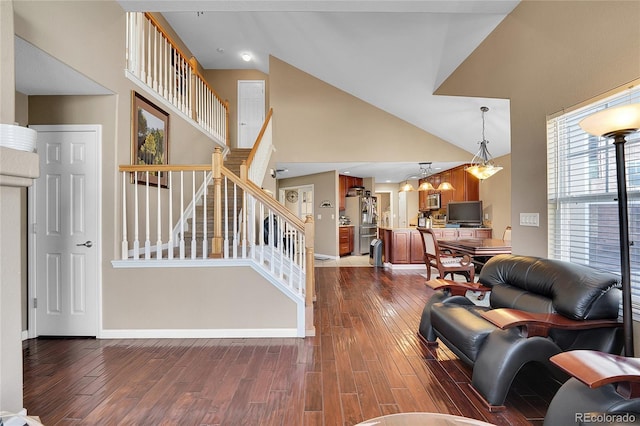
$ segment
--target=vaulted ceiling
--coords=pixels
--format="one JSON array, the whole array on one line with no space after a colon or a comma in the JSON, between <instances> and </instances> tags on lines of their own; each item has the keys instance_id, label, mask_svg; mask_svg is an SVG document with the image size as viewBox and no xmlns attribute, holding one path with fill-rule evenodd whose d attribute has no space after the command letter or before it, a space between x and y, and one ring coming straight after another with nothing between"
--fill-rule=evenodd
<instances>
[{"instance_id":1,"label":"vaulted ceiling","mask_svg":"<svg viewBox=\"0 0 640 426\"><path fill-rule=\"evenodd\" d=\"M510 152L509 100L470 98L432 95L437 88L518 4L519 0L273 0L118 0L126 11L160 12L202 65L206 69L258 69L268 74L269 55L273 55L295 67L469 152L469 161L478 148L482 129L480 106L488 106L490 110L486 117L486 133L492 156L500 156ZM431 161L426 159L392 165L353 163L337 165L304 164L304 174L334 167L357 170L354 174L373 176L380 182L388 180L395 182L418 170L417 161ZM296 164L279 164L278 168L287 168L289 176L299 175ZM248 63L241 59L241 53L250 53L253 59ZM434 163L434 168L451 166ZM33 82L45 80L32 77Z\"/></svg>"}]
</instances>

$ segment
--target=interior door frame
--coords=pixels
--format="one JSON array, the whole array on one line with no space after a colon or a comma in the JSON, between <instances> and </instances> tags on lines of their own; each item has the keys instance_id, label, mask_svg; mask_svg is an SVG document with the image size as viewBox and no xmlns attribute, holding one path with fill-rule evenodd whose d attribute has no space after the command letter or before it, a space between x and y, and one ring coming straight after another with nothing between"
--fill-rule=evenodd
<instances>
[{"instance_id":1,"label":"interior door frame","mask_svg":"<svg viewBox=\"0 0 640 426\"><path fill-rule=\"evenodd\" d=\"M257 80L237 80L237 106L236 117L237 121L236 126L237 138L236 143L236 147L241 148L240 144L241 126L241 119L240 115L241 105L241 90L240 88L242 83L260 83L262 86L262 117L263 123L266 116L266 80Z\"/></svg>"},{"instance_id":2,"label":"interior door frame","mask_svg":"<svg viewBox=\"0 0 640 426\"><path fill-rule=\"evenodd\" d=\"M37 131L95 131L97 135L96 160L96 185L100 193L97 199L97 242L95 246L97 259L95 275L96 295L96 338L101 338L102 324L102 195L102 125L33 125L28 127ZM36 192L34 186L29 186L28 191L28 223L27 227L28 239L28 278L27 282L28 292L27 302L28 314L27 338L37 338L36 308L33 302L37 296L36 281L36 264L37 242L35 230L36 222Z\"/></svg>"}]
</instances>

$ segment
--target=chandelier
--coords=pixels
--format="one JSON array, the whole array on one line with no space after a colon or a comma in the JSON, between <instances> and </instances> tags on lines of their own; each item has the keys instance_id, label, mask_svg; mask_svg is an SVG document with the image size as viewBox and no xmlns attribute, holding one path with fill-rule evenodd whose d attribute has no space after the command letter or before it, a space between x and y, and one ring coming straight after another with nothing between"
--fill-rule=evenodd
<instances>
[{"instance_id":1,"label":"chandelier","mask_svg":"<svg viewBox=\"0 0 640 426\"><path fill-rule=\"evenodd\" d=\"M418 178L424 181L418 186L418 191L430 191L436 190L431 183L425 180L425 178L433 174L434 172L431 167L432 162L423 162L419 163L419 170L420 176L411 175L406 178L403 182L400 187L400 192L407 192L415 190L413 186L409 181L409 179L414 179ZM447 190L454 190L455 188L448 182L442 182L437 189L438 191Z\"/></svg>"},{"instance_id":2,"label":"chandelier","mask_svg":"<svg viewBox=\"0 0 640 426\"><path fill-rule=\"evenodd\" d=\"M502 166L496 166L493 161L487 147L488 142L485 137L485 113L490 109L483 105L481 108L482 114L482 140L479 142L480 146L479 150L476 155L472 158L471 163L465 170L473 175L481 181L490 177L501 170L502 170Z\"/></svg>"}]
</instances>

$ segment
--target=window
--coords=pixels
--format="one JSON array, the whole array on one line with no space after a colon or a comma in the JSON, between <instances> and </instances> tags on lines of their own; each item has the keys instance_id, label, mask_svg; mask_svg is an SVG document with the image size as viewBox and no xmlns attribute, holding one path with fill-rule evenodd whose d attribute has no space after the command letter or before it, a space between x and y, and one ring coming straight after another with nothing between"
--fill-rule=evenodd
<instances>
[{"instance_id":1,"label":"window","mask_svg":"<svg viewBox=\"0 0 640 426\"><path fill-rule=\"evenodd\" d=\"M587 265L620 274L620 258L615 153L615 149L611 140L588 135L577 124L584 118L600 110L621 105L640 102L640 88L633 88L613 96L551 118L547 123L547 157L549 257ZM630 242L636 242L631 246L630 255L634 318L640 319L640 131L628 136L625 145Z\"/></svg>"}]
</instances>

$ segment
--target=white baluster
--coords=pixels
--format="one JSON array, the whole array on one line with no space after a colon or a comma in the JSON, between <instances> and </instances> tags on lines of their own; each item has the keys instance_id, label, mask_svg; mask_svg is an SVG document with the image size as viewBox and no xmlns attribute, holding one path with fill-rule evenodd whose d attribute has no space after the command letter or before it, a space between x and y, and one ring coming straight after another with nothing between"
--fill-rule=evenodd
<instances>
[{"instance_id":1,"label":"white baluster","mask_svg":"<svg viewBox=\"0 0 640 426\"><path fill-rule=\"evenodd\" d=\"M242 230L241 235L242 233L242 242L241 240L242 248L242 257L244 260L247 256L247 220L248 216L247 207L248 203L247 202L247 196L246 191L243 191L242 208L241 224Z\"/></svg>"},{"instance_id":2,"label":"white baluster","mask_svg":"<svg viewBox=\"0 0 640 426\"><path fill-rule=\"evenodd\" d=\"M150 259L150 210L149 183L149 179L150 175L149 171L145 171L146 179L146 197L145 220L145 232L146 236L145 243L145 259Z\"/></svg>"},{"instance_id":3,"label":"white baluster","mask_svg":"<svg viewBox=\"0 0 640 426\"><path fill-rule=\"evenodd\" d=\"M191 259L196 259L196 250L197 246L196 241L196 232L197 228L196 223L196 207L194 206L192 210L192 220L191 231L192 235L191 246ZM192 195L191 199L195 202L195 187L196 183L195 178L195 171L192 171Z\"/></svg>"},{"instance_id":4,"label":"white baluster","mask_svg":"<svg viewBox=\"0 0 640 426\"><path fill-rule=\"evenodd\" d=\"M126 199L127 195L126 188L127 172L123 172L122 179L123 184L122 185L122 235L121 252L121 256L123 260L128 259L128 252L127 229Z\"/></svg>"},{"instance_id":5,"label":"white baluster","mask_svg":"<svg viewBox=\"0 0 640 426\"><path fill-rule=\"evenodd\" d=\"M134 179L134 210L135 208L134 217L134 245L133 249L134 251L133 256L135 260L139 259L139 226L138 222L139 214L138 186L138 174L136 171L134 174L135 178Z\"/></svg>"},{"instance_id":6,"label":"white baluster","mask_svg":"<svg viewBox=\"0 0 640 426\"><path fill-rule=\"evenodd\" d=\"M180 236L180 243L179 241L180 246L179 251L180 249L180 259L184 259L185 257L184 227L184 221L185 223L184 216L184 172L180 170L180 225L181 229Z\"/></svg>"},{"instance_id":7,"label":"white baluster","mask_svg":"<svg viewBox=\"0 0 640 426\"><path fill-rule=\"evenodd\" d=\"M173 253L174 248L173 233L173 199L172 192L173 194L173 188L172 179L173 173L169 171L168 174L168 180L169 186L168 190L169 194L168 210L169 212L168 231L169 235L168 248L168 258L172 260L174 256Z\"/></svg>"},{"instance_id":8,"label":"white baluster","mask_svg":"<svg viewBox=\"0 0 640 426\"><path fill-rule=\"evenodd\" d=\"M278 252L280 255L280 261L279 276L281 280L284 275L284 260L286 251L285 250L285 240L284 236L286 231L286 223L281 219L283 218L278 217L278 222L279 224L278 228L278 232L275 238L274 242L277 242L279 248Z\"/></svg>"},{"instance_id":9,"label":"white baluster","mask_svg":"<svg viewBox=\"0 0 640 426\"><path fill-rule=\"evenodd\" d=\"M233 234L232 238L233 250L233 257L235 260L238 256L238 243L237 239L238 233L238 225L237 216L238 212L237 203L237 186L234 182L233 193Z\"/></svg>"},{"instance_id":10,"label":"white baluster","mask_svg":"<svg viewBox=\"0 0 640 426\"><path fill-rule=\"evenodd\" d=\"M223 250L225 259L229 258L229 229L228 206L228 180L225 175L224 180L224 194L222 202L222 206L224 213L224 248Z\"/></svg>"},{"instance_id":11,"label":"white baluster","mask_svg":"<svg viewBox=\"0 0 640 426\"><path fill-rule=\"evenodd\" d=\"M202 251L204 260L208 257L208 234L207 230L208 226L207 221L207 207L208 209L207 200L207 191L208 187L207 178L207 171L203 171L203 183L204 187L203 196L203 247Z\"/></svg>"},{"instance_id":12,"label":"white baluster","mask_svg":"<svg viewBox=\"0 0 640 426\"><path fill-rule=\"evenodd\" d=\"M264 266L264 254L266 247L264 240L264 217L265 219L264 210L264 204L260 202L259 209L260 213L259 218L259 233L257 236L258 246L261 248L260 253L260 259L259 263Z\"/></svg>"},{"instance_id":13,"label":"white baluster","mask_svg":"<svg viewBox=\"0 0 640 426\"><path fill-rule=\"evenodd\" d=\"M161 208L161 187L160 185L161 173L162 172L158 171L157 200L157 230L156 253L156 258L161 260L162 256L162 231Z\"/></svg>"}]
</instances>

